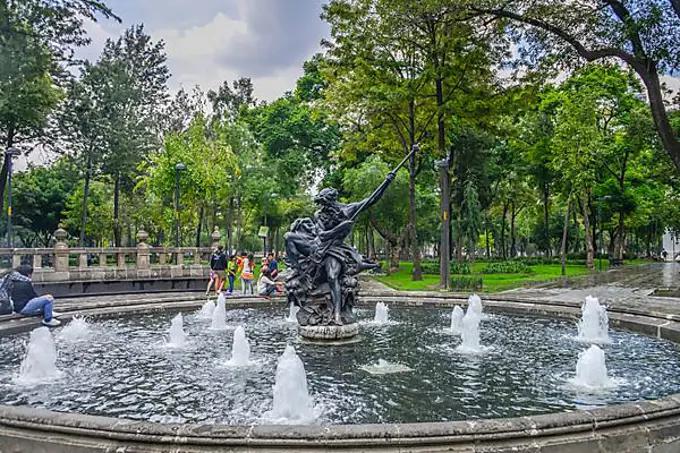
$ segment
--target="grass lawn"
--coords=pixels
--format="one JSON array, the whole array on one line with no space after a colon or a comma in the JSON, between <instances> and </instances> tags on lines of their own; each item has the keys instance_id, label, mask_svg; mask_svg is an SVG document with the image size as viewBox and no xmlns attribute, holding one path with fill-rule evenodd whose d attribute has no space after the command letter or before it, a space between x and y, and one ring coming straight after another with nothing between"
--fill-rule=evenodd
<instances>
[{"instance_id":1,"label":"grass lawn","mask_svg":"<svg viewBox=\"0 0 680 453\"><path fill-rule=\"evenodd\" d=\"M561 277L561 264L543 264L530 266L532 273L516 274L482 274L483 269L487 266L487 262L479 261L472 264L472 272L483 277L483 291L493 293L523 287L535 283L553 280ZM423 281L411 281L411 275L413 266L411 262L400 262L400 270L390 275L376 276L375 279L394 289L422 291L439 289L439 275L423 274ZM585 265L573 264L566 264L566 271L567 277L572 277L590 273ZM627 260L625 265L632 265L645 264L646 260ZM604 269L608 268L608 262L604 259L602 263Z\"/></svg>"}]
</instances>

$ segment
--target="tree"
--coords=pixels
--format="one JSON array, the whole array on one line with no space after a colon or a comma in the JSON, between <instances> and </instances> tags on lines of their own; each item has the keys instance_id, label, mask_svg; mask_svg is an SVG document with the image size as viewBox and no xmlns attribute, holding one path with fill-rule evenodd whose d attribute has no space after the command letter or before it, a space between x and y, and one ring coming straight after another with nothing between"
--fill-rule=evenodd
<instances>
[{"instance_id":1,"label":"tree","mask_svg":"<svg viewBox=\"0 0 680 453\"><path fill-rule=\"evenodd\" d=\"M73 189L77 174L77 169L67 158L61 158L54 164L48 167L36 167L20 173L13 177L14 219L17 229L17 233L25 246L37 246L48 247L52 235L64 218L67 201Z\"/></svg>"},{"instance_id":2,"label":"tree","mask_svg":"<svg viewBox=\"0 0 680 453\"><path fill-rule=\"evenodd\" d=\"M134 172L143 158L150 152L157 149L162 131L162 112L167 99L167 84L170 74L166 64L166 56L163 42L153 42L141 25L131 27L116 41L108 40L97 64L107 80L100 93L108 126L105 136L106 149L103 159L103 172L111 176L114 183L113 221L115 245L121 247L122 237L122 228L119 221L121 186L132 189Z\"/></svg>"},{"instance_id":3,"label":"tree","mask_svg":"<svg viewBox=\"0 0 680 453\"><path fill-rule=\"evenodd\" d=\"M634 70L644 83L653 119L660 138L675 167L680 169L680 140L672 127L664 101L660 74L672 73L680 68L680 3L676 0L604 0L600 2L557 2L550 0L520 0L506 1L490 0L482 2L475 0L468 5L473 15L480 14L490 15L508 21L522 53L530 62L540 60L552 65L557 61L573 67L578 56L589 62L617 59Z\"/></svg>"},{"instance_id":4,"label":"tree","mask_svg":"<svg viewBox=\"0 0 680 453\"><path fill-rule=\"evenodd\" d=\"M119 20L101 0L73 0L66 2L58 0L1 0L0 6L0 138L5 148L21 143L26 143L32 146L40 143L46 130L49 116L58 103L62 93L60 81L68 77L67 67L74 63L74 48L90 43L83 27L84 19L96 21L97 16ZM7 161L0 170L0 209L2 208L8 168ZM44 141L44 145L51 145L50 141Z\"/></svg>"}]
</instances>

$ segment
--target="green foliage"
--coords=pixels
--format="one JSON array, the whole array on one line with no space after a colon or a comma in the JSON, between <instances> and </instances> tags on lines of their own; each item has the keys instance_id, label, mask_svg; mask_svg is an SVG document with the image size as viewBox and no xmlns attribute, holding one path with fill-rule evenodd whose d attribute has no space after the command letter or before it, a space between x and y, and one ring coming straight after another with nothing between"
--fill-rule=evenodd
<instances>
[{"instance_id":1,"label":"green foliage","mask_svg":"<svg viewBox=\"0 0 680 453\"><path fill-rule=\"evenodd\" d=\"M476 275L464 276L466 275L452 275L450 281L450 286L453 291L478 291L482 290L483 286L483 280L482 276Z\"/></svg>"},{"instance_id":2,"label":"green foliage","mask_svg":"<svg viewBox=\"0 0 680 453\"><path fill-rule=\"evenodd\" d=\"M88 221L86 227L86 238L88 242L101 246L111 246L111 236L113 220L113 195L112 186L109 181L92 181L90 188L90 193L88 199ZM66 201L65 220L65 227L72 237L79 235L82 215L82 206L84 185L81 181Z\"/></svg>"},{"instance_id":3,"label":"green foliage","mask_svg":"<svg viewBox=\"0 0 680 453\"><path fill-rule=\"evenodd\" d=\"M519 261L514 260L510 261L493 262L489 264L484 268L483 273L486 274L531 274L532 272L531 268L523 261Z\"/></svg>"}]
</instances>

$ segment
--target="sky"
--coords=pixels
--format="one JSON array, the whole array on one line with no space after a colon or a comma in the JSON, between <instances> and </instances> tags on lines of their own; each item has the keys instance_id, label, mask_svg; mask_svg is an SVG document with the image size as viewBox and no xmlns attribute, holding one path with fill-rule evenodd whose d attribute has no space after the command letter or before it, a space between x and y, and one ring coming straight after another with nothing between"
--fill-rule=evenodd
<instances>
[{"instance_id":1,"label":"sky","mask_svg":"<svg viewBox=\"0 0 680 453\"><path fill-rule=\"evenodd\" d=\"M256 99L270 101L293 89L296 81L302 73L302 64L320 49L320 41L329 35L329 27L320 19L322 0L110 0L106 2L122 20L121 24L108 19L86 25L93 44L81 51L81 56L94 60L98 57L107 38L117 38L124 29L134 24L142 23L154 39L165 41L169 67L172 73L170 87L173 92L182 87L189 89L198 84L203 90L216 89L224 81L244 77L253 78Z\"/></svg>"}]
</instances>

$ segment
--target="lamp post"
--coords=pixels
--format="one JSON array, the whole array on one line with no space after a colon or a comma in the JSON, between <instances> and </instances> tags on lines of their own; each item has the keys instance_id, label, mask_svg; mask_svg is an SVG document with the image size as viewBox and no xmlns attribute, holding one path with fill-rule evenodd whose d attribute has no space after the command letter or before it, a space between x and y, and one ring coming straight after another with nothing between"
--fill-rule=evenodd
<instances>
[{"instance_id":1,"label":"lamp post","mask_svg":"<svg viewBox=\"0 0 680 453\"><path fill-rule=\"evenodd\" d=\"M599 252L598 265L598 271L602 271L602 254L600 249L603 245L603 231L601 217L601 209L602 201L611 199L612 198L609 194L595 199L598 203L598 224L600 228L599 233L599 238L598 242L599 242L597 249L600 253Z\"/></svg>"},{"instance_id":2,"label":"lamp post","mask_svg":"<svg viewBox=\"0 0 680 453\"><path fill-rule=\"evenodd\" d=\"M13 162L13 158L20 155L21 151L18 149L13 147L9 147L5 152L5 158L8 164L8 195L7 218L7 247L12 249L12 217L13 213L12 196L12 184Z\"/></svg>"},{"instance_id":3,"label":"lamp post","mask_svg":"<svg viewBox=\"0 0 680 453\"><path fill-rule=\"evenodd\" d=\"M441 195L441 204L440 211L442 226L440 244L440 289L445 290L449 288L450 284L449 277L450 279L450 222L449 218L450 202L450 187L449 170L450 164L449 159L444 159L436 162L436 165L440 173Z\"/></svg>"},{"instance_id":4,"label":"lamp post","mask_svg":"<svg viewBox=\"0 0 680 453\"><path fill-rule=\"evenodd\" d=\"M182 163L178 163L175 167L175 220L176 220L175 224L176 228L175 233L175 247L180 248L180 232L179 209L180 211L179 195L180 172L186 170L186 166Z\"/></svg>"}]
</instances>

